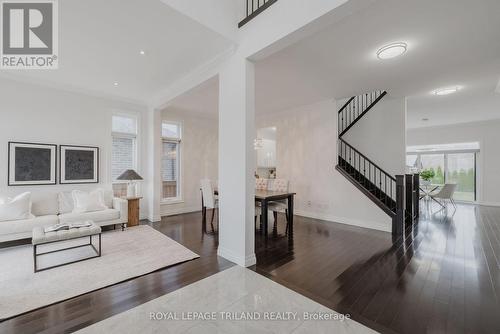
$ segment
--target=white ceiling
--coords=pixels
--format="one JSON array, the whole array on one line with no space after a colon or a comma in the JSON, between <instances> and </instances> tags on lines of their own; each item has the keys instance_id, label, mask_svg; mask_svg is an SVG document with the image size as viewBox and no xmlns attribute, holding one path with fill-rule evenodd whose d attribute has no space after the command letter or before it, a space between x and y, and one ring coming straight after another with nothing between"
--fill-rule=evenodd
<instances>
[{"instance_id":1,"label":"white ceiling","mask_svg":"<svg viewBox=\"0 0 500 334\"><path fill-rule=\"evenodd\" d=\"M194 21L184 16L158 0L125 1L121 0L65 0L59 2L59 29L60 35L59 70L21 71L11 71L10 75L20 76L31 81L39 81L89 91L93 91L145 102L195 68L204 64L231 47L231 42ZM139 50L143 50L147 53L142 57ZM119 82L118 86L113 86L114 82Z\"/></svg>"},{"instance_id":2,"label":"white ceiling","mask_svg":"<svg viewBox=\"0 0 500 334\"><path fill-rule=\"evenodd\" d=\"M219 85L218 77L216 76L206 81L185 93L179 96L169 103L168 107L176 110L194 114L203 114L208 116L217 117L218 113Z\"/></svg>"},{"instance_id":3,"label":"white ceiling","mask_svg":"<svg viewBox=\"0 0 500 334\"><path fill-rule=\"evenodd\" d=\"M410 123L425 114L430 119L429 123L468 121L500 117L498 96L493 93L500 74L500 0L418 0L378 0L366 9L356 13L340 22L273 55L257 64L257 110L270 111L294 107L333 97L338 98L345 97L376 89L385 89L395 96L410 96L408 107ZM401 57L383 61L377 59L375 53L379 47L394 41L406 41L409 45L409 51ZM434 89L458 84L465 86L461 92L452 96L438 98L429 94ZM442 113L440 117L433 114ZM468 104L463 103L468 98Z\"/></svg>"},{"instance_id":4,"label":"white ceiling","mask_svg":"<svg viewBox=\"0 0 500 334\"><path fill-rule=\"evenodd\" d=\"M371 6L257 63L256 70L256 113L278 111L332 98L341 98L376 89L385 89L395 96L408 96L408 126L413 127L476 121L500 117L500 94L495 92L500 73L500 0L471 1L467 0L377 0ZM173 103L179 109L217 113L218 90L217 78L176 99ZM377 60L375 53L379 47L394 41L406 41L409 45L409 51L401 57L384 61ZM459 93L447 96L436 96L430 93L435 89L459 84L464 87ZM421 118L429 118L429 122L422 122Z\"/></svg>"}]
</instances>

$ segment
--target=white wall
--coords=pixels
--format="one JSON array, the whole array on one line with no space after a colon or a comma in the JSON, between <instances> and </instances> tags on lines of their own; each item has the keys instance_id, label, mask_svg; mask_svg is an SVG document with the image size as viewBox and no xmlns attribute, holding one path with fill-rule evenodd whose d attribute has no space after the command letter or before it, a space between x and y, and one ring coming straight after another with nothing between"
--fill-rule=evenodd
<instances>
[{"instance_id":1,"label":"white wall","mask_svg":"<svg viewBox=\"0 0 500 334\"><path fill-rule=\"evenodd\" d=\"M335 169L337 158L337 130L336 126L338 105L334 101L328 100L290 110L259 116L256 121L257 128L277 126L277 177L289 179L291 190L296 192L296 213L300 215L391 232L391 219Z\"/></svg>"},{"instance_id":2,"label":"white wall","mask_svg":"<svg viewBox=\"0 0 500 334\"><path fill-rule=\"evenodd\" d=\"M7 186L7 163L8 141L15 141L40 143L99 146L100 150L100 186L110 187L111 179L110 169L111 155L111 117L113 112L131 113L138 116L140 127L138 141L139 153L143 151L145 142L142 138L146 131L144 117L146 108L132 104L39 86L1 78L0 80L0 194L12 195L27 191L32 191L34 197L41 196L46 192L66 191L77 188L82 189L94 189L97 185L60 185L38 186ZM137 171L141 174L146 168L145 163L140 154L138 158L140 164ZM141 210L141 217L147 216L146 210ZM141 208L146 208L146 197Z\"/></svg>"},{"instance_id":3,"label":"white wall","mask_svg":"<svg viewBox=\"0 0 500 334\"><path fill-rule=\"evenodd\" d=\"M346 133L343 137L347 142L391 175L401 175L405 173L406 151L406 99L386 95ZM344 103L339 102L339 110Z\"/></svg>"},{"instance_id":4,"label":"white wall","mask_svg":"<svg viewBox=\"0 0 500 334\"><path fill-rule=\"evenodd\" d=\"M480 152L477 159L478 179L478 202L489 205L500 205L500 175L499 171L500 161L499 147L500 139L500 120L491 120L493 121L467 123L454 125L423 128L408 129L407 134L407 141L408 145L424 145L475 142L480 142Z\"/></svg>"},{"instance_id":5,"label":"white wall","mask_svg":"<svg viewBox=\"0 0 500 334\"><path fill-rule=\"evenodd\" d=\"M200 114L196 114L180 111L173 108L168 108L162 111L162 119L168 121L178 122L182 124L181 157L182 202L173 204L161 204L161 213L163 216L196 211L201 211L200 180L206 178L216 181L218 178L218 119Z\"/></svg>"}]
</instances>

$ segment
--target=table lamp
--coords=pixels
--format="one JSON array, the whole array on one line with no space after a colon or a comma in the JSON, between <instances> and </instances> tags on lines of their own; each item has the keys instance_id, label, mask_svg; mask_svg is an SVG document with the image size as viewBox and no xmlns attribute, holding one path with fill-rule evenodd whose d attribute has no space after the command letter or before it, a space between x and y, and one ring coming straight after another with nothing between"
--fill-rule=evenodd
<instances>
[{"instance_id":1,"label":"table lamp","mask_svg":"<svg viewBox=\"0 0 500 334\"><path fill-rule=\"evenodd\" d=\"M127 197L135 197L137 196L136 191L136 182L143 179L137 172L131 169L125 171L116 179L119 180L128 181L127 190Z\"/></svg>"}]
</instances>

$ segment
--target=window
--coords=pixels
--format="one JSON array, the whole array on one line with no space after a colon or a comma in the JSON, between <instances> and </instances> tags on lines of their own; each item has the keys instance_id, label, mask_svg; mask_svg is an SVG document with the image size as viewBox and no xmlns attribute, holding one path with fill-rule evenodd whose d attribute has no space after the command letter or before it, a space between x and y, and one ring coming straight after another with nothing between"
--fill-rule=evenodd
<instances>
[{"instance_id":1,"label":"window","mask_svg":"<svg viewBox=\"0 0 500 334\"><path fill-rule=\"evenodd\" d=\"M436 175L431 179L431 183L437 185L442 185L446 183L453 183L457 184L457 189L454 195L454 199L464 201L476 201L476 155L479 151L479 143L465 143L463 144L452 144L428 146L422 146L408 147L407 162L407 166L418 166L418 170L432 169Z\"/></svg>"},{"instance_id":2,"label":"window","mask_svg":"<svg viewBox=\"0 0 500 334\"><path fill-rule=\"evenodd\" d=\"M181 149L181 127L179 123L163 122L162 127L162 197L164 201L181 200L180 177L181 173L180 165Z\"/></svg>"},{"instance_id":3,"label":"window","mask_svg":"<svg viewBox=\"0 0 500 334\"><path fill-rule=\"evenodd\" d=\"M116 180L125 170L130 169L136 170L137 164L136 154L137 120L134 116L114 115L112 117L112 148L111 171L114 192L116 196L122 196L126 195L126 183Z\"/></svg>"}]
</instances>

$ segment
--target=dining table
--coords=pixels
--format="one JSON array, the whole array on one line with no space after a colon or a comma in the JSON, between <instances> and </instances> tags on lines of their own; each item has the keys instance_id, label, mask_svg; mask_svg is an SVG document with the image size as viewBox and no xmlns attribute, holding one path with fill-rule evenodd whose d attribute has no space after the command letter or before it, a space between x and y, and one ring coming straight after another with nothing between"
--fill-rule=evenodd
<instances>
[{"instance_id":1,"label":"dining table","mask_svg":"<svg viewBox=\"0 0 500 334\"><path fill-rule=\"evenodd\" d=\"M255 201L260 203L261 207L261 224L260 233L263 233L265 238L268 238L268 208L270 202L286 201L288 214L288 234L291 238L293 234L294 205L294 198L296 193L287 191L283 191L261 190L255 189ZM202 206L203 220L205 223L206 217L206 209L204 205L203 196L202 197ZM217 197L219 194L219 190L214 188L214 193ZM276 236L277 235L277 231L273 229L273 235Z\"/></svg>"}]
</instances>

